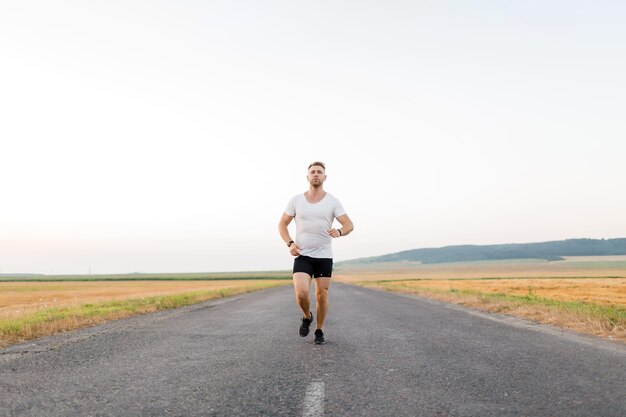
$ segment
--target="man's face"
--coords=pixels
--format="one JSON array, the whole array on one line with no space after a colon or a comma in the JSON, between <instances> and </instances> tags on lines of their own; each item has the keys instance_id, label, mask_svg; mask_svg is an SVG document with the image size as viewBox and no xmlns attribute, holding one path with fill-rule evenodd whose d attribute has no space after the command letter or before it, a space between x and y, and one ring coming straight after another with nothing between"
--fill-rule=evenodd
<instances>
[{"instance_id":1,"label":"man's face","mask_svg":"<svg viewBox=\"0 0 626 417\"><path fill-rule=\"evenodd\" d=\"M310 167L308 172L307 179L312 186L317 187L321 186L325 180L326 176L324 168L317 165L315 165Z\"/></svg>"}]
</instances>

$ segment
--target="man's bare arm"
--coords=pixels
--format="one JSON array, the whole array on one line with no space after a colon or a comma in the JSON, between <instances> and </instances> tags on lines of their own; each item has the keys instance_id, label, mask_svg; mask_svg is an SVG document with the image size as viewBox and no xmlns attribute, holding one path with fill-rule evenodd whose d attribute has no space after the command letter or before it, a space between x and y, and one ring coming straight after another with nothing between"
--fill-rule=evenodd
<instances>
[{"instance_id":1,"label":"man's bare arm","mask_svg":"<svg viewBox=\"0 0 626 417\"><path fill-rule=\"evenodd\" d=\"M278 227L279 232L281 237L286 244L290 244L288 243L294 240L290 236L288 226L294 218L294 217L287 214L283 213L279 222ZM292 255L296 256L300 254L298 245L294 243L289 246L289 250Z\"/></svg>"},{"instance_id":2,"label":"man's bare arm","mask_svg":"<svg viewBox=\"0 0 626 417\"><path fill-rule=\"evenodd\" d=\"M346 213L342 215L337 217L337 221L343 226L339 229L335 229L333 228L328 231L329 235L335 238L342 236L346 236L354 230L354 225Z\"/></svg>"}]
</instances>

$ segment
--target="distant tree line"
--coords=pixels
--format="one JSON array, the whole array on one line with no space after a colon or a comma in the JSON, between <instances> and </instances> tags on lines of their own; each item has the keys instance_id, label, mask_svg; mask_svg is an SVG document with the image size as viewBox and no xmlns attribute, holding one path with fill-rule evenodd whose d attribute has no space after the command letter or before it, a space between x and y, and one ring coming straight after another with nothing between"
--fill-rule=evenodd
<instances>
[{"instance_id":1,"label":"distant tree line","mask_svg":"<svg viewBox=\"0 0 626 417\"><path fill-rule=\"evenodd\" d=\"M427 264L434 263L492 260L521 259L533 258L538 259L544 259L549 261L562 260L564 256L595 256L626 255L626 237L617 239L573 239L536 243L518 244L482 245L466 245L450 246L439 248L427 248L410 250L379 256L348 261L345 263L373 263L407 261L420 262Z\"/></svg>"}]
</instances>

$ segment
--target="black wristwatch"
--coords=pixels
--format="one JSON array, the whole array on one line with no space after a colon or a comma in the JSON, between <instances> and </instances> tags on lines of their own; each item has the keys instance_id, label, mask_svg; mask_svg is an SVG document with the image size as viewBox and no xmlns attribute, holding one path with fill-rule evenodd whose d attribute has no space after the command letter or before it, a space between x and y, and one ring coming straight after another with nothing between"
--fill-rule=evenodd
<instances>
[{"instance_id":1,"label":"black wristwatch","mask_svg":"<svg viewBox=\"0 0 626 417\"><path fill-rule=\"evenodd\" d=\"M288 242L287 247L290 247L292 243L296 243L292 240Z\"/></svg>"}]
</instances>

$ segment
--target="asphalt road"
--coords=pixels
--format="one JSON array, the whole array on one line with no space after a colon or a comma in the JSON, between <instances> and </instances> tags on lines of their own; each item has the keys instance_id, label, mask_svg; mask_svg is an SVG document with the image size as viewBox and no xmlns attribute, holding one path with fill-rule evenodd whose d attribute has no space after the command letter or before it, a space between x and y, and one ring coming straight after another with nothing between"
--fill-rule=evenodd
<instances>
[{"instance_id":1,"label":"asphalt road","mask_svg":"<svg viewBox=\"0 0 626 417\"><path fill-rule=\"evenodd\" d=\"M291 287L278 288L185 308L117 321L0 350L0 415L7 416L357 416L626 416L626 346L516 319L481 313L434 301L358 288L336 283L331 286L331 309L326 325L327 345L314 346L312 333L305 339L298 336L299 314Z\"/></svg>"}]
</instances>

